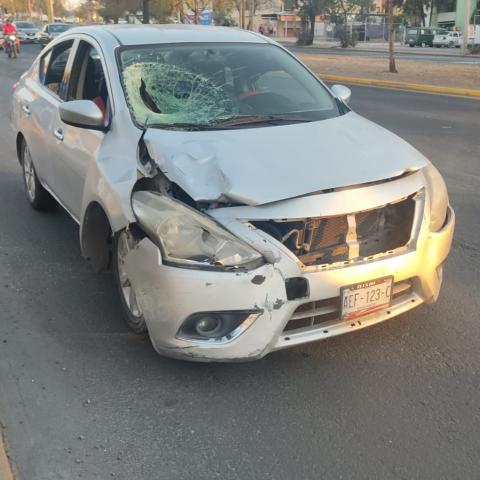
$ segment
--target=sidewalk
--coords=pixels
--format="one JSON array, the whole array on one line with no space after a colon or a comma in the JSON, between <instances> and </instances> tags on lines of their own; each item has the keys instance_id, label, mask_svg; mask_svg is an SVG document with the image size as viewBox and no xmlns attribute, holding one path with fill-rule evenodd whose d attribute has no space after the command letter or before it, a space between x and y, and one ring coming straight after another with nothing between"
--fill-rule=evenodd
<instances>
[{"instance_id":1,"label":"sidewalk","mask_svg":"<svg viewBox=\"0 0 480 480\"><path fill-rule=\"evenodd\" d=\"M358 42L355 47L342 48L338 41L330 40L315 40L311 46L299 46L296 48L301 48L307 50L313 48L338 49L345 51L385 52L388 52L388 42ZM399 42L395 42L395 51L401 53L406 53L416 55L454 56L465 57L480 57L480 55L476 55L470 54L466 55L462 55L461 50L455 48L447 49L449 48L417 47L413 48ZM294 46L297 40L296 38L291 38L277 37L272 39L279 43L289 47Z\"/></svg>"}]
</instances>

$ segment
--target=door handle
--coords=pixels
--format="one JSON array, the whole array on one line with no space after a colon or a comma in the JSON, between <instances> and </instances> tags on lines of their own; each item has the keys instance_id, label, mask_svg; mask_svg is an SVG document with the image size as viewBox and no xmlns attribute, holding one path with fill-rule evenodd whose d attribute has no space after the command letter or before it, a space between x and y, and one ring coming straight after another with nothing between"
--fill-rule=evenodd
<instances>
[{"instance_id":1,"label":"door handle","mask_svg":"<svg viewBox=\"0 0 480 480\"><path fill-rule=\"evenodd\" d=\"M27 107L29 106L24 104L23 106L22 104L22 109L25 115L28 116L29 116L31 112L29 107Z\"/></svg>"},{"instance_id":2,"label":"door handle","mask_svg":"<svg viewBox=\"0 0 480 480\"><path fill-rule=\"evenodd\" d=\"M63 131L61 128L58 128L54 130L53 134L58 141L62 141L64 140L64 136Z\"/></svg>"}]
</instances>

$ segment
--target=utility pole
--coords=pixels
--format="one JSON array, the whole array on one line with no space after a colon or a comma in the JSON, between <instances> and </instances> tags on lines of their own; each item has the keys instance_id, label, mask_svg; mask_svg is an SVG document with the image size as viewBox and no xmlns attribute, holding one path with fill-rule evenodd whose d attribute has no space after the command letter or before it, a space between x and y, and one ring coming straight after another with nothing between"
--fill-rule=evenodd
<instances>
[{"instance_id":1,"label":"utility pole","mask_svg":"<svg viewBox=\"0 0 480 480\"><path fill-rule=\"evenodd\" d=\"M242 29L245 29L245 16L246 4L246 0L241 0L241 12L240 25Z\"/></svg>"},{"instance_id":2,"label":"utility pole","mask_svg":"<svg viewBox=\"0 0 480 480\"><path fill-rule=\"evenodd\" d=\"M463 24L462 47L462 54L465 54L464 55L468 53L468 38L469 34L470 14L470 7L471 1L469 0L464 0L464 13Z\"/></svg>"}]
</instances>

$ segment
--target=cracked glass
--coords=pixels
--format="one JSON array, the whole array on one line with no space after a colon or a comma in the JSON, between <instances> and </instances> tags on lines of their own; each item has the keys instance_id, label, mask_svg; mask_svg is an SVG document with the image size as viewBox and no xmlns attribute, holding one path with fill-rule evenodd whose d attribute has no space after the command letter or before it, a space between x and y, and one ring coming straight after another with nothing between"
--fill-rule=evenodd
<instances>
[{"instance_id":1,"label":"cracked glass","mask_svg":"<svg viewBox=\"0 0 480 480\"><path fill-rule=\"evenodd\" d=\"M159 128L214 127L224 125L239 127L255 123L278 121L285 123L324 120L342 114L341 106L315 76L291 55L277 46L266 44L198 44L150 45L124 48L120 54L120 71L127 102L135 121L142 126L153 126Z\"/></svg>"}]
</instances>

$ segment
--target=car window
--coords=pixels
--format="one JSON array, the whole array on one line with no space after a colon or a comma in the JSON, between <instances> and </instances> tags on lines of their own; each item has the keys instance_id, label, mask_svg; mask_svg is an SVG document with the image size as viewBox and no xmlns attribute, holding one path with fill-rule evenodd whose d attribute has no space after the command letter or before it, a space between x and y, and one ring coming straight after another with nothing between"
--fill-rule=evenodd
<instances>
[{"instance_id":1,"label":"car window","mask_svg":"<svg viewBox=\"0 0 480 480\"><path fill-rule=\"evenodd\" d=\"M39 79L40 83L44 84L46 73L50 58L52 54L52 50L49 50L46 54L41 57L39 64Z\"/></svg>"},{"instance_id":2,"label":"car window","mask_svg":"<svg viewBox=\"0 0 480 480\"><path fill-rule=\"evenodd\" d=\"M91 100L98 106L104 115L106 122L108 122L110 113L110 102L105 74L102 64L101 57L97 49L86 41L81 41L78 48L71 72L69 85L66 100Z\"/></svg>"},{"instance_id":3,"label":"car window","mask_svg":"<svg viewBox=\"0 0 480 480\"><path fill-rule=\"evenodd\" d=\"M324 120L338 116L345 112L324 86L309 71L287 52L277 46L266 44L198 44L191 45L180 44L172 45L153 45L125 48L120 54L120 68L127 102L137 123L151 126L172 128L188 128L192 125L213 127L220 122L240 119L244 117L274 116L287 122Z\"/></svg>"},{"instance_id":4,"label":"car window","mask_svg":"<svg viewBox=\"0 0 480 480\"><path fill-rule=\"evenodd\" d=\"M32 29L36 28L34 24L33 23L25 22L17 22L17 28L21 28Z\"/></svg>"},{"instance_id":5,"label":"car window","mask_svg":"<svg viewBox=\"0 0 480 480\"><path fill-rule=\"evenodd\" d=\"M49 32L52 33L61 33L71 28L71 27L72 26L68 25L59 24L57 25L54 24L49 26Z\"/></svg>"},{"instance_id":6,"label":"car window","mask_svg":"<svg viewBox=\"0 0 480 480\"><path fill-rule=\"evenodd\" d=\"M73 40L72 40L61 43L56 46L48 53L43 57L43 69L45 72L41 77L43 85L59 96L62 97L63 92L61 91L66 65L73 46ZM42 70L42 63L41 65L41 72Z\"/></svg>"}]
</instances>

